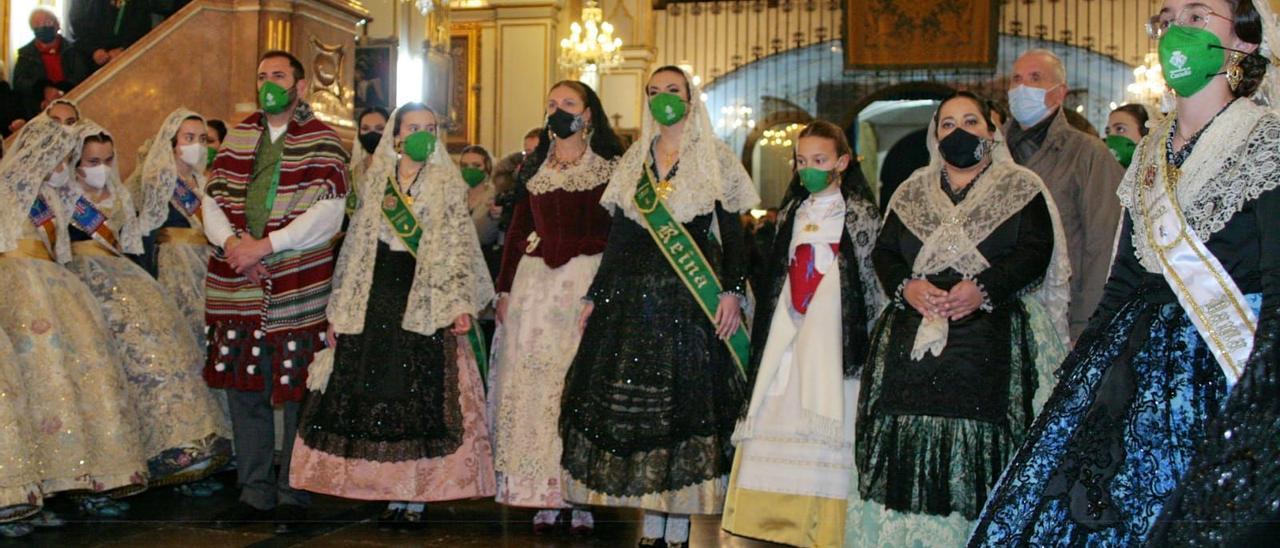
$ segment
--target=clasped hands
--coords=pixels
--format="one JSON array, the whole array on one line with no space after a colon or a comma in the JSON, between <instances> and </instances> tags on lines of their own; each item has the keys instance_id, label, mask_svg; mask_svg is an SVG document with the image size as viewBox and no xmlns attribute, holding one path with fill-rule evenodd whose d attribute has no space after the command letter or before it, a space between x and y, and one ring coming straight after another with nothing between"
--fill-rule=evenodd
<instances>
[{"instance_id":1,"label":"clasped hands","mask_svg":"<svg viewBox=\"0 0 1280 548\"><path fill-rule=\"evenodd\" d=\"M948 292L938 288L924 278L909 281L903 290L903 297L914 309L927 319L945 318L952 321L963 319L981 307L984 301L984 294L973 280L963 280L954 285Z\"/></svg>"},{"instance_id":2,"label":"clasped hands","mask_svg":"<svg viewBox=\"0 0 1280 548\"><path fill-rule=\"evenodd\" d=\"M272 253L273 249L269 238L256 239L246 235L237 235L227 239L223 246L226 262L231 265L236 272L245 276L256 285L262 285L262 281L269 277L269 272L262 262L264 258Z\"/></svg>"}]
</instances>

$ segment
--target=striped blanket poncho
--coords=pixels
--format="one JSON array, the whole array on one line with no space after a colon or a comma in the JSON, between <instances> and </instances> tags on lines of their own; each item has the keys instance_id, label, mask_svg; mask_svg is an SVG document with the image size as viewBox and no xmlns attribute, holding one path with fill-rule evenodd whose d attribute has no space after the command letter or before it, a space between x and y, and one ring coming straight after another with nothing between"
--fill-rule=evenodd
<instances>
[{"instance_id":1,"label":"striped blanket poncho","mask_svg":"<svg viewBox=\"0 0 1280 548\"><path fill-rule=\"evenodd\" d=\"M263 261L271 275L260 287L236 272L216 247L210 257L206 285L206 332L209 352L203 375L210 386L260 392L265 386L263 365L272 366L272 402L300 401L306 391L306 373L315 353L325 347L326 312L335 260L335 249L328 244L315 248L274 253ZM347 154L334 130L315 118L308 104L300 103L285 133L276 197L262 237L283 228L320 200L343 198L348 193ZM248 232L244 204L254 171L256 150L265 130L265 116L258 111L230 130L216 159L205 194L219 206L238 233Z\"/></svg>"}]
</instances>

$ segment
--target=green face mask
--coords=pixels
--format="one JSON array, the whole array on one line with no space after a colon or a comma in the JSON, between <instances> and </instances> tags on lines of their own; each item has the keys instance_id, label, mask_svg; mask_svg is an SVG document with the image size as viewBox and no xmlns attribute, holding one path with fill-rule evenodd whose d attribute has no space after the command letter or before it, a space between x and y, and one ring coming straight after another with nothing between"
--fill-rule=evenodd
<instances>
[{"instance_id":1,"label":"green face mask","mask_svg":"<svg viewBox=\"0 0 1280 548\"><path fill-rule=\"evenodd\" d=\"M830 183L830 176L831 172L820 170L816 168L804 168L797 171L802 186L812 194L819 192L827 188Z\"/></svg>"},{"instance_id":2,"label":"green face mask","mask_svg":"<svg viewBox=\"0 0 1280 548\"><path fill-rule=\"evenodd\" d=\"M218 149L214 147L210 146L207 149L207 159L206 166L212 166L213 163L217 155Z\"/></svg>"},{"instance_id":3,"label":"green face mask","mask_svg":"<svg viewBox=\"0 0 1280 548\"><path fill-rule=\"evenodd\" d=\"M1123 166L1127 168L1130 164L1137 145L1134 141L1126 137L1118 135L1111 135L1106 138L1105 142L1107 146Z\"/></svg>"},{"instance_id":4,"label":"green face mask","mask_svg":"<svg viewBox=\"0 0 1280 548\"><path fill-rule=\"evenodd\" d=\"M418 131L410 135L403 140L402 147L402 152L415 162L425 162L432 154L436 145L437 138L433 133L426 131Z\"/></svg>"},{"instance_id":5,"label":"green face mask","mask_svg":"<svg viewBox=\"0 0 1280 548\"><path fill-rule=\"evenodd\" d=\"M678 96L674 94L664 92L656 94L650 98L649 103L650 112L658 123L667 126L673 125L683 119L686 113L687 107L686 103Z\"/></svg>"},{"instance_id":6,"label":"green face mask","mask_svg":"<svg viewBox=\"0 0 1280 548\"><path fill-rule=\"evenodd\" d=\"M471 167L465 167L461 169L462 178L470 188L474 188L486 179L486 173L482 169Z\"/></svg>"},{"instance_id":7,"label":"green face mask","mask_svg":"<svg viewBox=\"0 0 1280 548\"><path fill-rule=\"evenodd\" d=\"M1163 76L1167 84L1181 97L1191 97L1207 86L1215 75L1221 72L1225 56L1221 42L1217 36L1208 30L1181 26L1173 26L1168 29L1160 40L1158 48Z\"/></svg>"},{"instance_id":8,"label":"green face mask","mask_svg":"<svg viewBox=\"0 0 1280 548\"><path fill-rule=\"evenodd\" d=\"M263 111L269 114L277 114L282 112L288 107L290 100L288 90L270 81L264 83L259 88L258 96L259 104Z\"/></svg>"}]
</instances>

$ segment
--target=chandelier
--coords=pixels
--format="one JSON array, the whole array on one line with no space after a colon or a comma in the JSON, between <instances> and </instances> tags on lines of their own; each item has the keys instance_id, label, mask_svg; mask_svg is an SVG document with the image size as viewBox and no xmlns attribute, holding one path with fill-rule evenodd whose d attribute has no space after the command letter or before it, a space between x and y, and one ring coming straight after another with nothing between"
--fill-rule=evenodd
<instances>
[{"instance_id":1,"label":"chandelier","mask_svg":"<svg viewBox=\"0 0 1280 548\"><path fill-rule=\"evenodd\" d=\"M792 146L794 137L802 127L800 124L792 123L784 128L775 130L772 129L763 131L763 136L758 140L757 144L762 147L788 148Z\"/></svg>"},{"instance_id":2,"label":"chandelier","mask_svg":"<svg viewBox=\"0 0 1280 548\"><path fill-rule=\"evenodd\" d=\"M721 130L729 132L745 129L750 130L755 128L756 122L753 116L753 108L740 104L723 106L720 110L721 114L718 124Z\"/></svg>"},{"instance_id":3,"label":"chandelier","mask_svg":"<svg viewBox=\"0 0 1280 548\"><path fill-rule=\"evenodd\" d=\"M1155 107L1161 107L1163 99L1166 93L1166 87L1158 57L1156 53L1147 53L1144 59L1144 63L1133 69L1134 82L1126 87L1127 94L1126 101L1143 104Z\"/></svg>"},{"instance_id":4,"label":"chandelier","mask_svg":"<svg viewBox=\"0 0 1280 548\"><path fill-rule=\"evenodd\" d=\"M561 40L560 45L561 51L559 59L560 67L574 77L581 79L585 77L594 80L600 74L621 64L622 60L621 52L622 40L613 36L613 24L603 20L603 11L595 0L587 0L582 10L581 23L575 21L571 24L569 37Z\"/></svg>"}]
</instances>

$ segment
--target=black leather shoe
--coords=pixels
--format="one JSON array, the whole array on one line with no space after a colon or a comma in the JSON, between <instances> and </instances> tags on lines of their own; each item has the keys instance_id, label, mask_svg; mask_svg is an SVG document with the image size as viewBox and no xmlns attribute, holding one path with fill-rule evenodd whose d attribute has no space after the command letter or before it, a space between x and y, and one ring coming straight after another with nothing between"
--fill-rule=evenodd
<instances>
[{"instance_id":1,"label":"black leather shoe","mask_svg":"<svg viewBox=\"0 0 1280 548\"><path fill-rule=\"evenodd\" d=\"M425 511L412 511L405 509L403 513L399 529L408 532L415 532L423 530L426 526Z\"/></svg>"},{"instance_id":2,"label":"black leather shoe","mask_svg":"<svg viewBox=\"0 0 1280 548\"><path fill-rule=\"evenodd\" d=\"M226 509L218 513L214 516L214 526L217 528L227 528L239 526L252 523L265 521L270 518L270 511L258 509L243 502L237 502L234 506Z\"/></svg>"},{"instance_id":3,"label":"black leather shoe","mask_svg":"<svg viewBox=\"0 0 1280 548\"><path fill-rule=\"evenodd\" d=\"M641 538L638 544L638 548L667 548L667 544L664 538Z\"/></svg>"},{"instance_id":4,"label":"black leather shoe","mask_svg":"<svg viewBox=\"0 0 1280 548\"><path fill-rule=\"evenodd\" d=\"M275 523L275 534L284 535L295 533L303 524L306 520L306 508L296 505L285 504L277 507L274 512L273 519Z\"/></svg>"},{"instance_id":5,"label":"black leather shoe","mask_svg":"<svg viewBox=\"0 0 1280 548\"><path fill-rule=\"evenodd\" d=\"M379 530L386 531L391 531L397 529L404 520L406 508L386 508L378 517L376 521L378 525Z\"/></svg>"}]
</instances>

